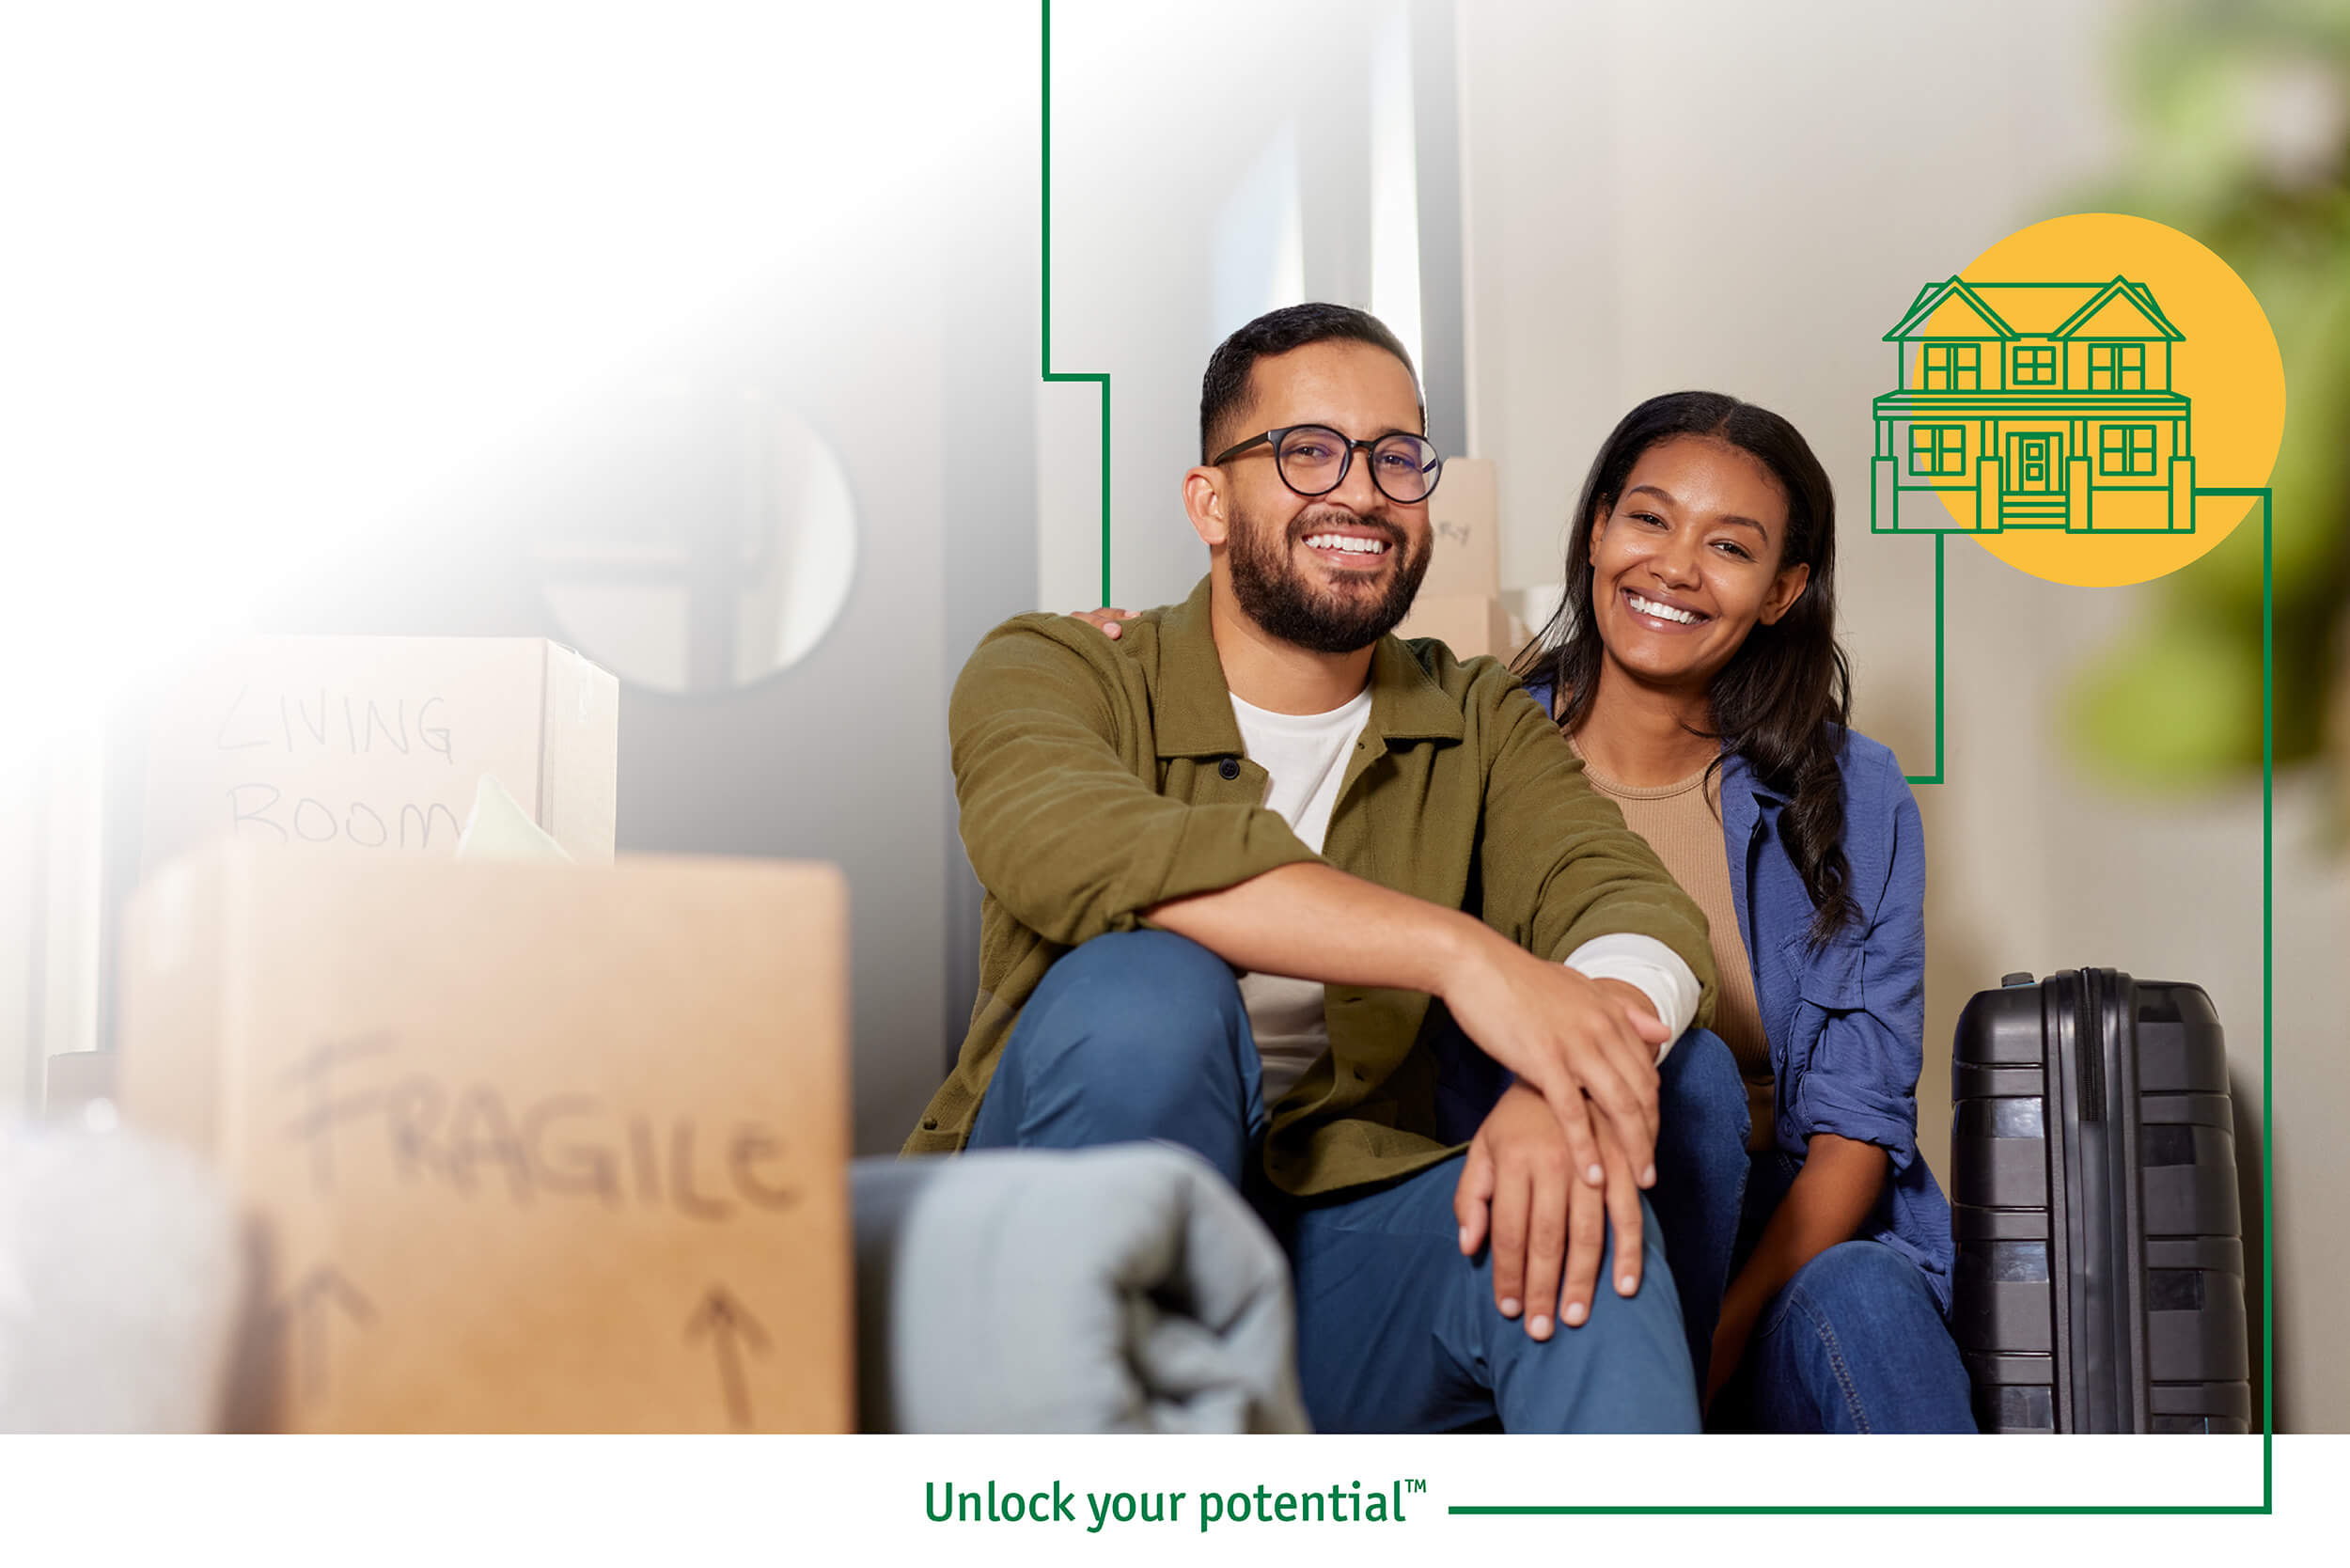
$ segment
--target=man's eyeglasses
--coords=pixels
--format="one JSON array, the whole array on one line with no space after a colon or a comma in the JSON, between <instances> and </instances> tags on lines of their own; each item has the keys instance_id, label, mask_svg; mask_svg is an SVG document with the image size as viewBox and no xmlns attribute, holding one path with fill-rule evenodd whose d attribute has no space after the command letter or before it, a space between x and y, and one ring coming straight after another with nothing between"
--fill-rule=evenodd
<instances>
[{"instance_id":1,"label":"man's eyeglasses","mask_svg":"<svg viewBox=\"0 0 2350 1568\"><path fill-rule=\"evenodd\" d=\"M1397 504L1413 505L1426 500L1439 481L1443 461L1431 442L1417 434L1394 433L1371 441L1351 441L1339 431L1314 424L1271 430L1233 446L1212 460L1210 466L1219 466L1261 444L1272 447L1278 475L1287 486L1301 496L1315 497L1332 493L1344 481L1355 450L1368 450L1373 485Z\"/></svg>"}]
</instances>

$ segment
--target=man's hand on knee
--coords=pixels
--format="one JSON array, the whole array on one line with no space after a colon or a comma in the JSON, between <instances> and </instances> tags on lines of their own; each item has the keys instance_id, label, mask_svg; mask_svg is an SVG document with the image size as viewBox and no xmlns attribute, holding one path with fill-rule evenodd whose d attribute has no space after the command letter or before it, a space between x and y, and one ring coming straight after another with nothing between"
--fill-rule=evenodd
<instances>
[{"instance_id":1,"label":"man's hand on knee","mask_svg":"<svg viewBox=\"0 0 2350 1568\"><path fill-rule=\"evenodd\" d=\"M1588 1321L1612 1220L1616 1236L1617 1291L1627 1297L1637 1293L1641 1274L1643 1213L1629 1162L1611 1126L1601 1118L1598 1139L1606 1179L1601 1188L1578 1179L1557 1118L1541 1095L1521 1083L1506 1091L1471 1143L1454 1198L1464 1256L1490 1245L1495 1302L1504 1317L1522 1318L1531 1338L1546 1341L1559 1321L1573 1328Z\"/></svg>"},{"instance_id":2,"label":"man's hand on knee","mask_svg":"<svg viewBox=\"0 0 2350 1568\"><path fill-rule=\"evenodd\" d=\"M1653 1184L1659 1080L1655 1054L1665 1028L1636 987L1611 980L1596 981L1488 933L1472 944L1440 993L1455 1021L1480 1048L1540 1094L1551 1108L1579 1179L1596 1190L1606 1186L1607 1160L1601 1146L1611 1139L1629 1156L1628 1168L1642 1185Z\"/></svg>"}]
</instances>

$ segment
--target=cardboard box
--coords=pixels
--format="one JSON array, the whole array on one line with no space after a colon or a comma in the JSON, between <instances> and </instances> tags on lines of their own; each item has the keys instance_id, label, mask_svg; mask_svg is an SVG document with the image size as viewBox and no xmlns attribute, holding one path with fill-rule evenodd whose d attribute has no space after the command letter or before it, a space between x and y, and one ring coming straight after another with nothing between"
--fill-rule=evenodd
<instances>
[{"instance_id":1,"label":"cardboard box","mask_svg":"<svg viewBox=\"0 0 2350 1568\"><path fill-rule=\"evenodd\" d=\"M619 683L573 651L540 638L300 637L250 639L222 647L184 677L159 707L149 736L141 859L149 870L217 837L443 856L452 855L482 775L492 774L575 861L607 863L614 856Z\"/></svg>"},{"instance_id":2,"label":"cardboard box","mask_svg":"<svg viewBox=\"0 0 2350 1568\"><path fill-rule=\"evenodd\" d=\"M1487 655L1510 662L1530 638L1525 627L1511 614L1496 595L1431 595L1423 591L1415 598L1410 613L1395 631L1397 635L1406 638L1433 637L1444 641L1460 660Z\"/></svg>"},{"instance_id":3,"label":"cardboard box","mask_svg":"<svg viewBox=\"0 0 2350 1568\"><path fill-rule=\"evenodd\" d=\"M209 1154L246 1204L257 1245L249 1341L230 1425L290 1432L834 1432L854 1424L853 1288L848 1189L846 894L833 867L745 861L632 859L612 867L294 855L228 842L167 869L138 894L125 927L120 1106L128 1123Z\"/></svg>"},{"instance_id":4,"label":"cardboard box","mask_svg":"<svg viewBox=\"0 0 2350 1568\"><path fill-rule=\"evenodd\" d=\"M1497 547L1498 528L1497 478L1493 459L1452 458L1446 460L1440 481L1429 503L1434 540L1432 558L1420 588L1421 596L1492 596L1500 593Z\"/></svg>"}]
</instances>

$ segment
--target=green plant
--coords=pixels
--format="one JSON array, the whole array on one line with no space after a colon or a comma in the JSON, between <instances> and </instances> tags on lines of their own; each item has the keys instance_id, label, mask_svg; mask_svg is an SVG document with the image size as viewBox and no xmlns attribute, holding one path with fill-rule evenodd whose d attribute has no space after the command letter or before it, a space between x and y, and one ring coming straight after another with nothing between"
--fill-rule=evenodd
<instances>
[{"instance_id":1,"label":"green plant","mask_svg":"<svg viewBox=\"0 0 2350 1568\"><path fill-rule=\"evenodd\" d=\"M2350 778L2345 604L2350 604L2350 0L2173 0L2140 9L2123 32L2118 84L2138 139L2121 176L2098 193L2099 205L2165 222L2205 243L2236 269L2266 310L2284 358L2288 404L2281 449L2273 474L2276 758L2280 766L2320 756L2334 714L2335 766ZM2172 789L2213 787L2260 768L2261 536L2248 522L2205 557L2160 584L2155 609L2076 675L2068 697L2067 729L2092 766L2130 782ZM2259 482L2213 475L2210 483Z\"/></svg>"}]
</instances>

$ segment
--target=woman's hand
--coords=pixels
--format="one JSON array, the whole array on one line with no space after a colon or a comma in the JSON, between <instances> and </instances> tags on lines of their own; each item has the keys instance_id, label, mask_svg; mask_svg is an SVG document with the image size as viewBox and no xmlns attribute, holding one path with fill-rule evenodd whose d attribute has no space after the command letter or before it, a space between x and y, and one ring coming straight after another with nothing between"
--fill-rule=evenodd
<instances>
[{"instance_id":1,"label":"woman's hand","mask_svg":"<svg viewBox=\"0 0 2350 1568\"><path fill-rule=\"evenodd\" d=\"M1607 1181L1600 1143L1613 1140L1638 1187L1653 1185L1659 1081L1654 1058L1666 1030L1638 991L1619 981L1594 981L1561 964L1535 957L1498 934L1481 930L1449 968L1439 992L1458 1025L1480 1049L1546 1100L1564 1136L1572 1170L1594 1189ZM1592 1126L1595 1109L1604 1128Z\"/></svg>"},{"instance_id":2,"label":"woman's hand","mask_svg":"<svg viewBox=\"0 0 2350 1568\"><path fill-rule=\"evenodd\" d=\"M1117 640L1121 635L1120 622L1134 619L1138 612L1128 612L1119 608L1104 607L1096 610L1069 612L1073 618L1082 619L1093 625L1112 640Z\"/></svg>"},{"instance_id":3,"label":"woman's hand","mask_svg":"<svg viewBox=\"0 0 2350 1568\"><path fill-rule=\"evenodd\" d=\"M1880 1147L1822 1132L1808 1139L1806 1161L1770 1217L1742 1270L1727 1288L1710 1360L1706 1395L1708 1403L1737 1368L1758 1322L1770 1304L1805 1265L1826 1249L1858 1235L1876 1205L1890 1170L1889 1155Z\"/></svg>"},{"instance_id":4,"label":"woman's hand","mask_svg":"<svg viewBox=\"0 0 2350 1568\"><path fill-rule=\"evenodd\" d=\"M1747 1348L1755 1323L1754 1315L1727 1302L1715 1332L1700 1409L1709 1411L1716 1396L1735 1374Z\"/></svg>"},{"instance_id":5,"label":"woman's hand","mask_svg":"<svg viewBox=\"0 0 2350 1568\"><path fill-rule=\"evenodd\" d=\"M1504 1317L1523 1317L1528 1335L1540 1341L1552 1337L1555 1319L1573 1329L1587 1322L1612 1221L1619 1294L1636 1294L1641 1274L1643 1213L1628 1165L1613 1138L1602 1139L1607 1179L1604 1190L1574 1179L1563 1134L1543 1097L1521 1083L1507 1090L1472 1141L1454 1197L1464 1256L1490 1244L1495 1303Z\"/></svg>"}]
</instances>

